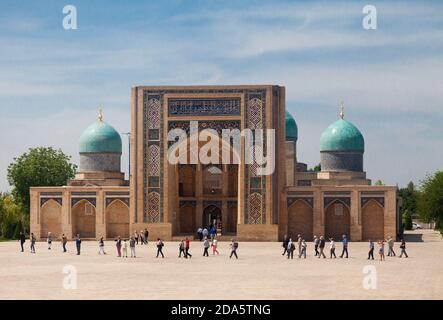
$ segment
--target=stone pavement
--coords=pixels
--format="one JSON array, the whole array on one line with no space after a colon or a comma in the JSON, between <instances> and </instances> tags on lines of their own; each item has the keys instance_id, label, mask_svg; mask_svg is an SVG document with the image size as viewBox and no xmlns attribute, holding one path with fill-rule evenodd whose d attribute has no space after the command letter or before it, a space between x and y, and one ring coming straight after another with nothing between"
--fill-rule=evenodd
<instances>
[{"instance_id":1,"label":"stone pavement","mask_svg":"<svg viewBox=\"0 0 443 320\"><path fill-rule=\"evenodd\" d=\"M58 242L53 244L53 250L47 250L46 243L38 242L36 255L29 253L29 240L26 244L26 252L20 253L18 242L0 242L0 299L209 299L213 300L222 299L443 299L443 242L440 236L431 231L413 231L408 237L419 242L407 242L408 259L388 258L384 262L367 260L367 242L349 243L350 259L319 259L313 256L313 244L308 243L308 258L289 260L281 255L282 249L280 243L241 242L238 251L240 260L229 260L229 243L219 242L220 256L202 257L203 249L201 243L191 242L192 259L178 259L178 243L166 242L164 250L166 259L155 259L156 246L152 242L147 246L137 246L137 259L117 258L113 241L106 242L107 256L99 256L97 242L84 242L81 256L75 255L75 243L68 242L68 253L62 253L61 246ZM376 272L376 289L365 289L363 283L366 276L363 272L366 265L374 266L369 269ZM77 275L77 289L65 289L62 284L72 277L73 273L64 274L63 269L67 266L67 271L76 269ZM341 252L341 244L337 244L337 253ZM396 252L400 251L396 242Z\"/></svg>"}]
</instances>

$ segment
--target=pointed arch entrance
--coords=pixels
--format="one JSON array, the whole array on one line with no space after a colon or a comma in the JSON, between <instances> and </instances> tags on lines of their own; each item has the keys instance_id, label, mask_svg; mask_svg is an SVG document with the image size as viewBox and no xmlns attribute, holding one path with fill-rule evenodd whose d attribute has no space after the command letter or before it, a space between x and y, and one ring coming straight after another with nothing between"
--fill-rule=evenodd
<instances>
[{"instance_id":1,"label":"pointed arch entrance","mask_svg":"<svg viewBox=\"0 0 443 320\"><path fill-rule=\"evenodd\" d=\"M337 240L341 239L344 234L350 239L350 210L348 206L343 202L339 200L335 200L330 204L326 207L325 214L325 238L329 238L331 237Z\"/></svg>"}]
</instances>

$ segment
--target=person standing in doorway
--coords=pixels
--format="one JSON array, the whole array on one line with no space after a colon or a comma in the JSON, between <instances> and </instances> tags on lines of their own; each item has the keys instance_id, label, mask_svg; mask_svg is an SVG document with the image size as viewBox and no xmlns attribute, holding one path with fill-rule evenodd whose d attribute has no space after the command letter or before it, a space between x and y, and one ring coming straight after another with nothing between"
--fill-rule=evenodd
<instances>
[{"instance_id":1,"label":"person standing in doorway","mask_svg":"<svg viewBox=\"0 0 443 320\"><path fill-rule=\"evenodd\" d=\"M335 259L336 258L335 249L335 240L334 242L333 238L328 239L330 240L330 259L332 259L333 255Z\"/></svg>"},{"instance_id":2,"label":"person standing in doorway","mask_svg":"<svg viewBox=\"0 0 443 320\"><path fill-rule=\"evenodd\" d=\"M51 232L48 232L47 240L48 246L48 250L51 250L52 242L52 236Z\"/></svg>"},{"instance_id":3,"label":"person standing in doorway","mask_svg":"<svg viewBox=\"0 0 443 320\"><path fill-rule=\"evenodd\" d=\"M319 251L318 258L322 258L320 257L326 258L326 257L324 253L325 244L325 240L323 236L320 236L319 243Z\"/></svg>"},{"instance_id":4,"label":"person standing in doorway","mask_svg":"<svg viewBox=\"0 0 443 320\"><path fill-rule=\"evenodd\" d=\"M158 258L160 253L162 256L162 258L164 258L164 254L163 254L162 250L164 246L164 245L163 241L159 238L157 238L157 253L156 258Z\"/></svg>"},{"instance_id":5,"label":"person standing in doorway","mask_svg":"<svg viewBox=\"0 0 443 320\"><path fill-rule=\"evenodd\" d=\"M20 234L19 239L21 248L21 252L24 252L24 245L26 241L26 238L24 232L20 232Z\"/></svg>"},{"instance_id":6,"label":"person standing in doorway","mask_svg":"<svg viewBox=\"0 0 443 320\"><path fill-rule=\"evenodd\" d=\"M232 238L230 246L231 250L230 259L231 259L233 255L238 259L237 251L238 247L238 242L233 239Z\"/></svg>"},{"instance_id":7,"label":"person standing in doorway","mask_svg":"<svg viewBox=\"0 0 443 320\"><path fill-rule=\"evenodd\" d=\"M36 238L34 234L32 233L31 232L30 241L31 241L30 248L30 252L35 254L35 248Z\"/></svg>"},{"instance_id":8,"label":"person standing in doorway","mask_svg":"<svg viewBox=\"0 0 443 320\"><path fill-rule=\"evenodd\" d=\"M122 245L122 241L120 236L118 236L118 238L114 241L116 242L117 256L120 257L121 257L121 251Z\"/></svg>"},{"instance_id":9,"label":"person standing in doorway","mask_svg":"<svg viewBox=\"0 0 443 320\"><path fill-rule=\"evenodd\" d=\"M203 256L209 257L209 255L208 251L210 246L210 242L208 238L206 236L205 239L203 243L204 251Z\"/></svg>"},{"instance_id":10,"label":"person standing in doorway","mask_svg":"<svg viewBox=\"0 0 443 320\"><path fill-rule=\"evenodd\" d=\"M190 241L187 237L185 240L185 258L189 258L188 257L192 258L192 256L189 252L190 246Z\"/></svg>"},{"instance_id":11,"label":"person standing in doorway","mask_svg":"<svg viewBox=\"0 0 443 320\"><path fill-rule=\"evenodd\" d=\"M401 239L400 250L401 248L401 253L399 257L400 258L404 257L403 256L403 253L407 259L408 258L408 254L406 252L406 244L404 239Z\"/></svg>"},{"instance_id":12,"label":"person standing in doorway","mask_svg":"<svg viewBox=\"0 0 443 320\"><path fill-rule=\"evenodd\" d=\"M314 241L315 256L318 256L319 254L318 248L319 244L319 238L315 235L314 234L314 239L313 243Z\"/></svg>"},{"instance_id":13,"label":"person standing in doorway","mask_svg":"<svg viewBox=\"0 0 443 320\"><path fill-rule=\"evenodd\" d=\"M346 235L343 235L342 243L343 247L341 256L339 257L342 258L343 258L343 257L346 252L346 258L348 258L348 240Z\"/></svg>"},{"instance_id":14,"label":"person standing in doorway","mask_svg":"<svg viewBox=\"0 0 443 320\"><path fill-rule=\"evenodd\" d=\"M77 234L76 239L76 243L77 255L80 255L81 249L81 242L82 242L79 234Z\"/></svg>"},{"instance_id":15,"label":"person standing in doorway","mask_svg":"<svg viewBox=\"0 0 443 320\"><path fill-rule=\"evenodd\" d=\"M200 226L197 231L197 236L200 242L201 240L202 242L203 236L203 230Z\"/></svg>"},{"instance_id":16,"label":"person standing in doorway","mask_svg":"<svg viewBox=\"0 0 443 320\"><path fill-rule=\"evenodd\" d=\"M214 256L217 252L217 255L219 255L219 253L217 249L218 243L217 239L215 237L212 242L212 248L213 254Z\"/></svg>"},{"instance_id":17,"label":"person standing in doorway","mask_svg":"<svg viewBox=\"0 0 443 320\"><path fill-rule=\"evenodd\" d=\"M289 239L287 235L284 235L283 242L282 241L282 246L284 249L283 253L282 254L283 256L287 253L289 241Z\"/></svg>"},{"instance_id":18,"label":"person standing in doorway","mask_svg":"<svg viewBox=\"0 0 443 320\"><path fill-rule=\"evenodd\" d=\"M374 247L375 247L374 243L370 238L369 240L369 249L368 256L367 260L371 259L374 260Z\"/></svg>"},{"instance_id":19,"label":"person standing in doorway","mask_svg":"<svg viewBox=\"0 0 443 320\"><path fill-rule=\"evenodd\" d=\"M99 254L107 255L106 254L104 250L104 239L102 236L99 241Z\"/></svg>"},{"instance_id":20,"label":"person standing in doorway","mask_svg":"<svg viewBox=\"0 0 443 320\"><path fill-rule=\"evenodd\" d=\"M64 253L67 252L66 246L67 242L67 236L66 238L65 234L63 234L61 239L63 251Z\"/></svg>"},{"instance_id":21,"label":"person standing in doorway","mask_svg":"<svg viewBox=\"0 0 443 320\"><path fill-rule=\"evenodd\" d=\"M209 233L207 228L204 228L202 232L203 239L207 238Z\"/></svg>"},{"instance_id":22,"label":"person standing in doorway","mask_svg":"<svg viewBox=\"0 0 443 320\"><path fill-rule=\"evenodd\" d=\"M131 253L131 258L136 258L136 252L135 250L136 246L136 242L135 237L131 237L130 241L129 242Z\"/></svg>"}]
</instances>

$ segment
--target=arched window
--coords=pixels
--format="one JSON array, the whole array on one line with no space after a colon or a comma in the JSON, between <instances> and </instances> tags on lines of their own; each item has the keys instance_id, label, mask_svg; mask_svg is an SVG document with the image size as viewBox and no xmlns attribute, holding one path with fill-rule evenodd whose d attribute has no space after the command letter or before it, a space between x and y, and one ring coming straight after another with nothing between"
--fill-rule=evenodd
<instances>
[{"instance_id":1,"label":"arched window","mask_svg":"<svg viewBox=\"0 0 443 320\"><path fill-rule=\"evenodd\" d=\"M221 169L219 167L215 166L210 166L206 168L205 167L203 174L203 186L204 194L209 195L217 194L221 194L222 192L222 183L223 179L222 175L223 173Z\"/></svg>"}]
</instances>

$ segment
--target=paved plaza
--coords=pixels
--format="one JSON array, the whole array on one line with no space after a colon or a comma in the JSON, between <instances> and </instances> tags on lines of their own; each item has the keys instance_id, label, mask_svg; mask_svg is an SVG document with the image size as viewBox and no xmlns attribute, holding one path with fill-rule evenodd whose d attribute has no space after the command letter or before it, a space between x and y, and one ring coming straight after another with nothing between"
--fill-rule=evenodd
<instances>
[{"instance_id":1,"label":"paved plaza","mask_svg":"<svg viewBox=\"0 0 443 320\"><path fill-rule=\"evenodd\" d=\"M191 242L192 259L178 259L178 243L166 242L164 250L166 259L155 259L155 244L151 241L148 246L137 246L137 259L116 258L114 242L106 242L107 256L99 256L97 242L83 242L81 256L75 255L75 244L69 241L67 254L62 252L59 242L53 244L53 250L48 251L44 242L37 243L37 254L29 254L29 240L26 244L26 252L20 253L18 242L0 242L0 299L212 299L402 299L443 299L443 242L438 234L431 231L414 231L406 237L412 241L407 243L408 259L388 258L382 262L376 260L367 262L367 242L350 243L350 259L320 259L313 257L313 244L308 243L308 258L289 260L281 256L281 244L273 242L241 242L238 250L239 260L229 260L229 243L223 242L219 243L220 256L202 257L202 243ZM365 275L363 271L366 265L375 266L377 289L365 289L363 285ZM62 271L67 266L68 270L77 270L77 289L64 289L63 284L66 276ZM337 252L341 252L341 244L337 244ZM400 252L396 242L396 252Z\"/></svg>"}]
</instances>

